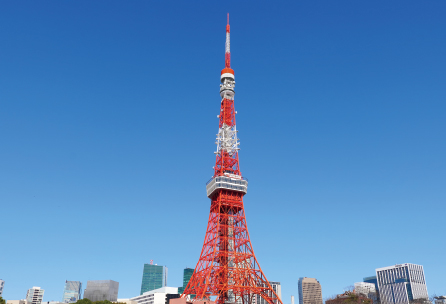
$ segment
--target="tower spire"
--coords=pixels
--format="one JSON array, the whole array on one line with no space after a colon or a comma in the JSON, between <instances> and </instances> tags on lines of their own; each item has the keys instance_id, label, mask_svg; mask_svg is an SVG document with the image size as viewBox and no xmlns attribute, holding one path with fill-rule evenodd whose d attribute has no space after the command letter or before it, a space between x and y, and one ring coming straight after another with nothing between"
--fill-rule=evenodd
<instances>
[{"instance_id":1,"label":"tower spire","mask_svg":"<svg viewBox=\"0 0 446 304\"><path fill-rule=\"evenodd\" d=\"M230 68L230 33L229 16L229 12L227 15L226 38L225 49L225 68Z\"/></svg>"}]
</instances>

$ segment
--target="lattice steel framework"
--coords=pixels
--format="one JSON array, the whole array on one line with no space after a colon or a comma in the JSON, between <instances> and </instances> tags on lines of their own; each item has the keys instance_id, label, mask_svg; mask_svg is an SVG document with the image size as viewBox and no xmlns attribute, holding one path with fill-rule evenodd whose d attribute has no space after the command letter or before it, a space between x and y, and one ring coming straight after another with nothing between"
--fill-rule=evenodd
<instances>
[{"instance_id":1,"label":"lattice steel framework","mask_svg":"<svg viewBox=\"0 0 446 304\"><path fill-rule=\"evenodd\" d=\"M220 95L222 99L219 120L219 130L217 138L216 164L214 168L214 175L209 183L213 183L208 192L208 196L211 200L210 213L205 238L200 257L193 274L182 296L183 298L195 295L192 300L215 299L216 303L221 304L233 303L242 304L254 304L258 294L271 304L282 304L263 273L253 251L248 231L244 210L243 197L247 190L247 180L242 177L239 166L238 148L239 144L237 136L234 103L234 72L230 66L230 37L229 14L226 28L225 67L221 73Z\"/></svg>"}]
</instances>

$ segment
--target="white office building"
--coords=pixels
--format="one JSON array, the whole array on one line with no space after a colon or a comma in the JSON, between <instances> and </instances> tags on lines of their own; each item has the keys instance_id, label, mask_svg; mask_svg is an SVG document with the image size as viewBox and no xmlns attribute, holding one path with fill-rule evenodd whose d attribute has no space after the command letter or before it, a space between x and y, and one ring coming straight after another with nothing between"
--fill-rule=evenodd
<instances>
[{"instance_id":1,"label":"white office building","mask_svg":"<svg viewBox=\"0 0 446 304\"><path fill-rule=\"evenodd\" d=\"M439 296L434 298L435 300L435 304L446 304L446 296Z\"/></svg>"},{"instance_id":2,"label":"white office building","mask_svg":"<svg viewBox=\"0 0 446 304\"><path fill-rule=\"evenodd\" d=\"M357 295L361 295L373 300L374 303L376 303L378 299L378 295L377 294L375 284L371 283L363 282L356 282L358 283L354 283L355 292Z\"/></svg>"},{"instance_id":3,"label":"white office building","mask_svg":"<svg viewBox=\"0 0 446 304\"><path fill-rule=\"evenodd\" d=\"M42 302L43 297L44 293L44 290L39 287L33 287L27 290L26 301L30 304L41 304Z\"/></svg>"},{"instance_id":4,"label":"white office building","mask_svg":"<svg viewBox=\"0 0 446 304\"><path fill-rule=\"evenodd\" d=\"M139 296L131 298L128 300L136 302L138 304L167 304L166 300L169 294L177 295L178 293L178 287L164 287L149 291L148 291Z\"/></svg>"},{"instance_id":5,"label":"white office building","mask_svg":"<svg viewBox=\"0 0 446 304\"><path fill-rule=\"evenodd\" d=\"M405 263L376 269L377 280L380 298L382 304L409 304L410 301L417 299L428 299L428 294L425 279L423 267L422 265L417 265L409 263Z\"/></svg>"},{"instance_id":6,"label":"white office building","mask_svg":"<svg viewBox=\"0 0 446 304\"><path fill-rule=\"evenodd\" d=\"M117 301L117 303L133 304L139 304L135 301L133 301L129 298L118 298Z\"/></svg>"},{"instance_id":7,"label":"white office building","mask_svg":"<svg viewBox=\"0 0 446 304\"><path fill-rule=\"evenodd\" d=\"M0 279L0 297L2 297L3 290L5 281Z\"/></svg>"},{"instance_id":8,"label":"white office building","mask_svg":"<svg viewBox=\"0 0 446 304\"><path fill-rule=\"evenodd\" d=\"M376 293L376 289L374 284L370 283L362 282L356 282L358 283L354 283L355 293L357 294L361 294L367 296L371 293Z\"/></svg>"},{"instance_id":9,"label":"white office building","mask_svg":"<svg viewBox=\"0 0 446 304\"><path fill-rule=\"evenodd\" d=\"M280 282L275 282L269 281L269 283L274 291L276 293L280 300L281 300L281 287ZM268 303L264 298L259 295L257 295L256 304L268 304ZM272 294L269 295L272 296Z\"/></svg>"}]
</instances>

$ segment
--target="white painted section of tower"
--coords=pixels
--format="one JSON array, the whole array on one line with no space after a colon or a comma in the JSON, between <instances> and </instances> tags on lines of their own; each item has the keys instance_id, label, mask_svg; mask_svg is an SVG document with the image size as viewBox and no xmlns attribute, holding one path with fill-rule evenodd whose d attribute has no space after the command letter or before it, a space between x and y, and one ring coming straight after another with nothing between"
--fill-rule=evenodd
<instances>
[{"instance_id":1,"label":"white painted section of tower","mask_svg":"<svg viewBox=\"0 0 446 304\"><path fill-rule=\"evenodd\" d=\"M230 53L230 34L228 31L226 34L225 52L226 53Z\"/></svg>"},{"instance_id":2,"label":"white painted section of tower","mask_svg":"<svg viewBox=\"0 0 446 304\"><path fill-rule=\"evenodd\" d=\"M232 127L224 123L218 132L216 140L217 148L216 154L219 154L222 150L226 151L229 155L233 155L239 148L240 143L238 141L237 134L236 125L232 126ZM234 90L235 82L231 73L232 78L224 78L223 82L220 86L220 93L222 100L226 99L233 100L235 92Z\"/></svg>"},{"instance_id":3,"label":"white painted section of tower","mask_svg":"<svg viewBox=\"0 0 446 304\"><path fill-rule=\"evenodd\" d=\"M225 73L221 75L221 79L228 78L232 78L234 81L234 75L231 73Z\"/></svg>"},{"instance_id":4,"label":"white painted section of tower","mask_svg":"<svg viewBox=\"0 0 446 304\"><path fill-rule=\"evenodd\" d=\"M241 144L238 142L236 126L231 127L225 124L223 124L219 131L217 135L216 141L217 147L217 153L220 153L222 149L223 150L226 151L229 155L233 155L239 148L237 147Z\"/></svg>"},{"instance_id":5,"label":"white painted section of tower","mask_svg":"<svg viewBox=\"0 0 446 304\"><path fill-rule=\"evenodd\" d=\"M223 99L228 99L233 100L235 93L235 89L234 91L235 86L234 75L229 73L226 73L222 75L221 79L222 83L221 85L220 83L220 95L223 102ZM229 74L231 76L223 78L223 75L225 75L225 74Z\"/></svg>"}]
</instances>

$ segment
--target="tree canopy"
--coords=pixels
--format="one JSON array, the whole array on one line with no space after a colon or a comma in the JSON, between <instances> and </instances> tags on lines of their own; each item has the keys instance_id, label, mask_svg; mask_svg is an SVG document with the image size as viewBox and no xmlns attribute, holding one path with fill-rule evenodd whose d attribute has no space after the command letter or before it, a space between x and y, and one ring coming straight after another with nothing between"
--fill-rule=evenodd
<instances>
[{"instance_id":1,"label":"tree canopy","mask_svg":"<svg viewBox=\"0 0 446 304\"><path fill-rule=\"evenodd\" d=\"M97 301L93 302L90 300L86 298L79 300L75 303L73 304L124 304L126 303L112 302L107 300L101 301ZM0 304L4 304L5 303L0 303Z\"/></svg>"}]
</instances>

